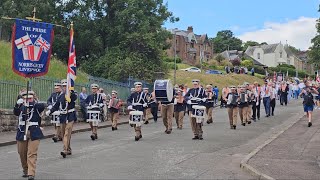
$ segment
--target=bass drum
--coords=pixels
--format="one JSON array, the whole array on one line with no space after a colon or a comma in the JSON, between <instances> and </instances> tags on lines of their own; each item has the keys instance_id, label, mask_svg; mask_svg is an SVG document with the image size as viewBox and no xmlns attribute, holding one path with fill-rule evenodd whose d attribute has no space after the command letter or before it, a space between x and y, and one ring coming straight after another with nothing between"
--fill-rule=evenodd
<instances>
[{"instance_id":1,"label":"bass drum","mask_svg":"<svg viewBox=\"0 0 320 180\"><path fill-rule=\"evenodd\" d=\"M167 79L169 80L156 80L154 83L154 88L156 100L162 102L171 102L173 98L173 86L171 82L171 80Z\"/></svg>"}]
</instances>

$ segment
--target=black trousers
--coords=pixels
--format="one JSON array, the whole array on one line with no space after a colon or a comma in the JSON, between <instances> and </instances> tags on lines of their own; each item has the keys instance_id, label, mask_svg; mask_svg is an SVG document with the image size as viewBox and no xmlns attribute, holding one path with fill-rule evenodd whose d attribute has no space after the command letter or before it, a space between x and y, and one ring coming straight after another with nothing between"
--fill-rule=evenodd
<instances>
[{"instance_id":1,"label":"black trousers","mask_svg":"<svg viewBox=\"0 0 320 180\"><path fill-rule=\"evenodd\" d=\"M156 105L152 106L151 107L151 112L153 116L154 121L157 121L158 115L158 106Z\"/></svg>"},{"instance_id":2,"label":"black trousers","mask_svg":"<svg viewBox=\"0 0 320 180\"><path fill-rule=\"evenodd\" d=\"M282 106L284 102L285 105L287 105L287 102L288 98L287 100L288 96L287 98L288 94L286 93L281 93L280 98L280 102Z\"/></svg>"},{"instance_id":3,"label":"black trousers","mask_svg":"<svg viewBox=\"0 0 320 180\"><path fill-rule=\"evenodd\" d=\"M276 99L274 98L275 99L271 99L270 104L272 116L274 113L276 103Z\"/></svg>"},{"instance_id":4,"label":"black trousers","mask_svg":"<svg viewBox=\"0 0 320 180\"><path fill-rule=\"evenodd\" d=\"M256 118L260 119L260 102L257 106L256 103L253 103L252 108L252 119L256 119Z\"/></svg>"}]
</instances>

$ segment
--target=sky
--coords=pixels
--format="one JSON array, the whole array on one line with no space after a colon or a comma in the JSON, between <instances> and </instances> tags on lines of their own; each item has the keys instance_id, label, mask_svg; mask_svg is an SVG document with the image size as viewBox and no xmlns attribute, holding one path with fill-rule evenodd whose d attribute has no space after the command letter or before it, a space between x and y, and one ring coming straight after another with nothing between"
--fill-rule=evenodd
<instances>
[{"instance_id":1,"label":"sky","mask_svg":"<svg viewBox=\"0 0 320 180\"><path fill-rule=\"evenodd\" d=\"M259 42L276 43L283 42L302 50L307 50L311 45L311 40L316 34L316 21L320 14L318 11L320 0L163 0L168 3L168 8L175 16L181 19L175 23L165 22L164 27L168 29L176 28L186 30L188 26L193 26L194 34L208 34L209 37L215 37L217 32L223 30L231 30L235 36L244 41L252 40Z\"/></svg>"}]
</instances>

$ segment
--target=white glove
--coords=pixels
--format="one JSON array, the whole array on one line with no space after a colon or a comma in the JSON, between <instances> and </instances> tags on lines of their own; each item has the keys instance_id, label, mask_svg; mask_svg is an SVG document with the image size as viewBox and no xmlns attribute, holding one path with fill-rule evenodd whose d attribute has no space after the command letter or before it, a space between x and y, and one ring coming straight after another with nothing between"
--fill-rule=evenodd
<instances>
[{"instance_id":1,"label":"white glove","mask_svg":"<svg viewBox=\"0 0 320 180\"><path fill-rule=\"evenodd\" d=\"M131 104L130 106L128 106L127 110L128 108L128 110L132 110L133 108Z\"/></svg>"},{"instance_id":2,"label":"white glove","mask_svg":"<svg viewBox=\"0 0 320 180\"><path fill-rule=\"evenodd\" d=\"M204 103L207 99L208 98L203 98L202 100Z\"/></svg>"},{"instance_id":3,"label":"white glove","mask_svg":"<svg viewBox=\"0 0 320 180\"><path fill-rule=\"evenodd\" d=\"M20 98L21 99L17 100L17 104L20 105L24 102L24 100Z\"/></svg>"},{"instance_id":4,"label":"white glove","mask_svg":"<svg viewBox=\"0 0 320 180\"><path fill-rule=\"evenodd\" d=\"M147 103L145 103L144 102L143 107L147 107Z\"/></svg>"},{"instance_id":5,"label":"white glove","mask_svg":"<svg viewBox=\"0 0 320 180\"><path fill-rule=\"evenodd\" d=\"M191 104L191 100L189 100L188 99L187 104Z\"/></svg>"},{"instance_id":6,"label":"white glove","mask_svg":"<svg viewBox=\"0 0 320 180\"><path fill-rule=\"evenodd\" d=\"M50 111L52 109L52 105L50 105L47 107Z\"/></svg>"},{"instance_id":7,"label":"white glove","mask_svg":"<svg viewBox=\"0 0 320 180\"><path fill-rule=\"evenodd\" d=\"M45 116L50 116L51 111L49 110L48 111L47 110L45 114L47 115Z\"/></svg>"}]
</instances>

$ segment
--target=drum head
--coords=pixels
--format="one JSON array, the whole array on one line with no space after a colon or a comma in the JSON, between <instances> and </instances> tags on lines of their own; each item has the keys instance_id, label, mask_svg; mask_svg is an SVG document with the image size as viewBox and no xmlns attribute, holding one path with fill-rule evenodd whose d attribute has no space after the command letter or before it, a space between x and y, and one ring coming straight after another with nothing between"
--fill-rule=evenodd
<instances>
[{"instance_id":1,"label":"drum head","mask_svg":"<svg viewBox=\"0 0 320 180\"><path fill-rule=\"evenodd\" d=\"M171 102L173 98L173 86L170 80L168 80L167 85L167 98L169 102Z\"/></svg>"}]
</instances>

